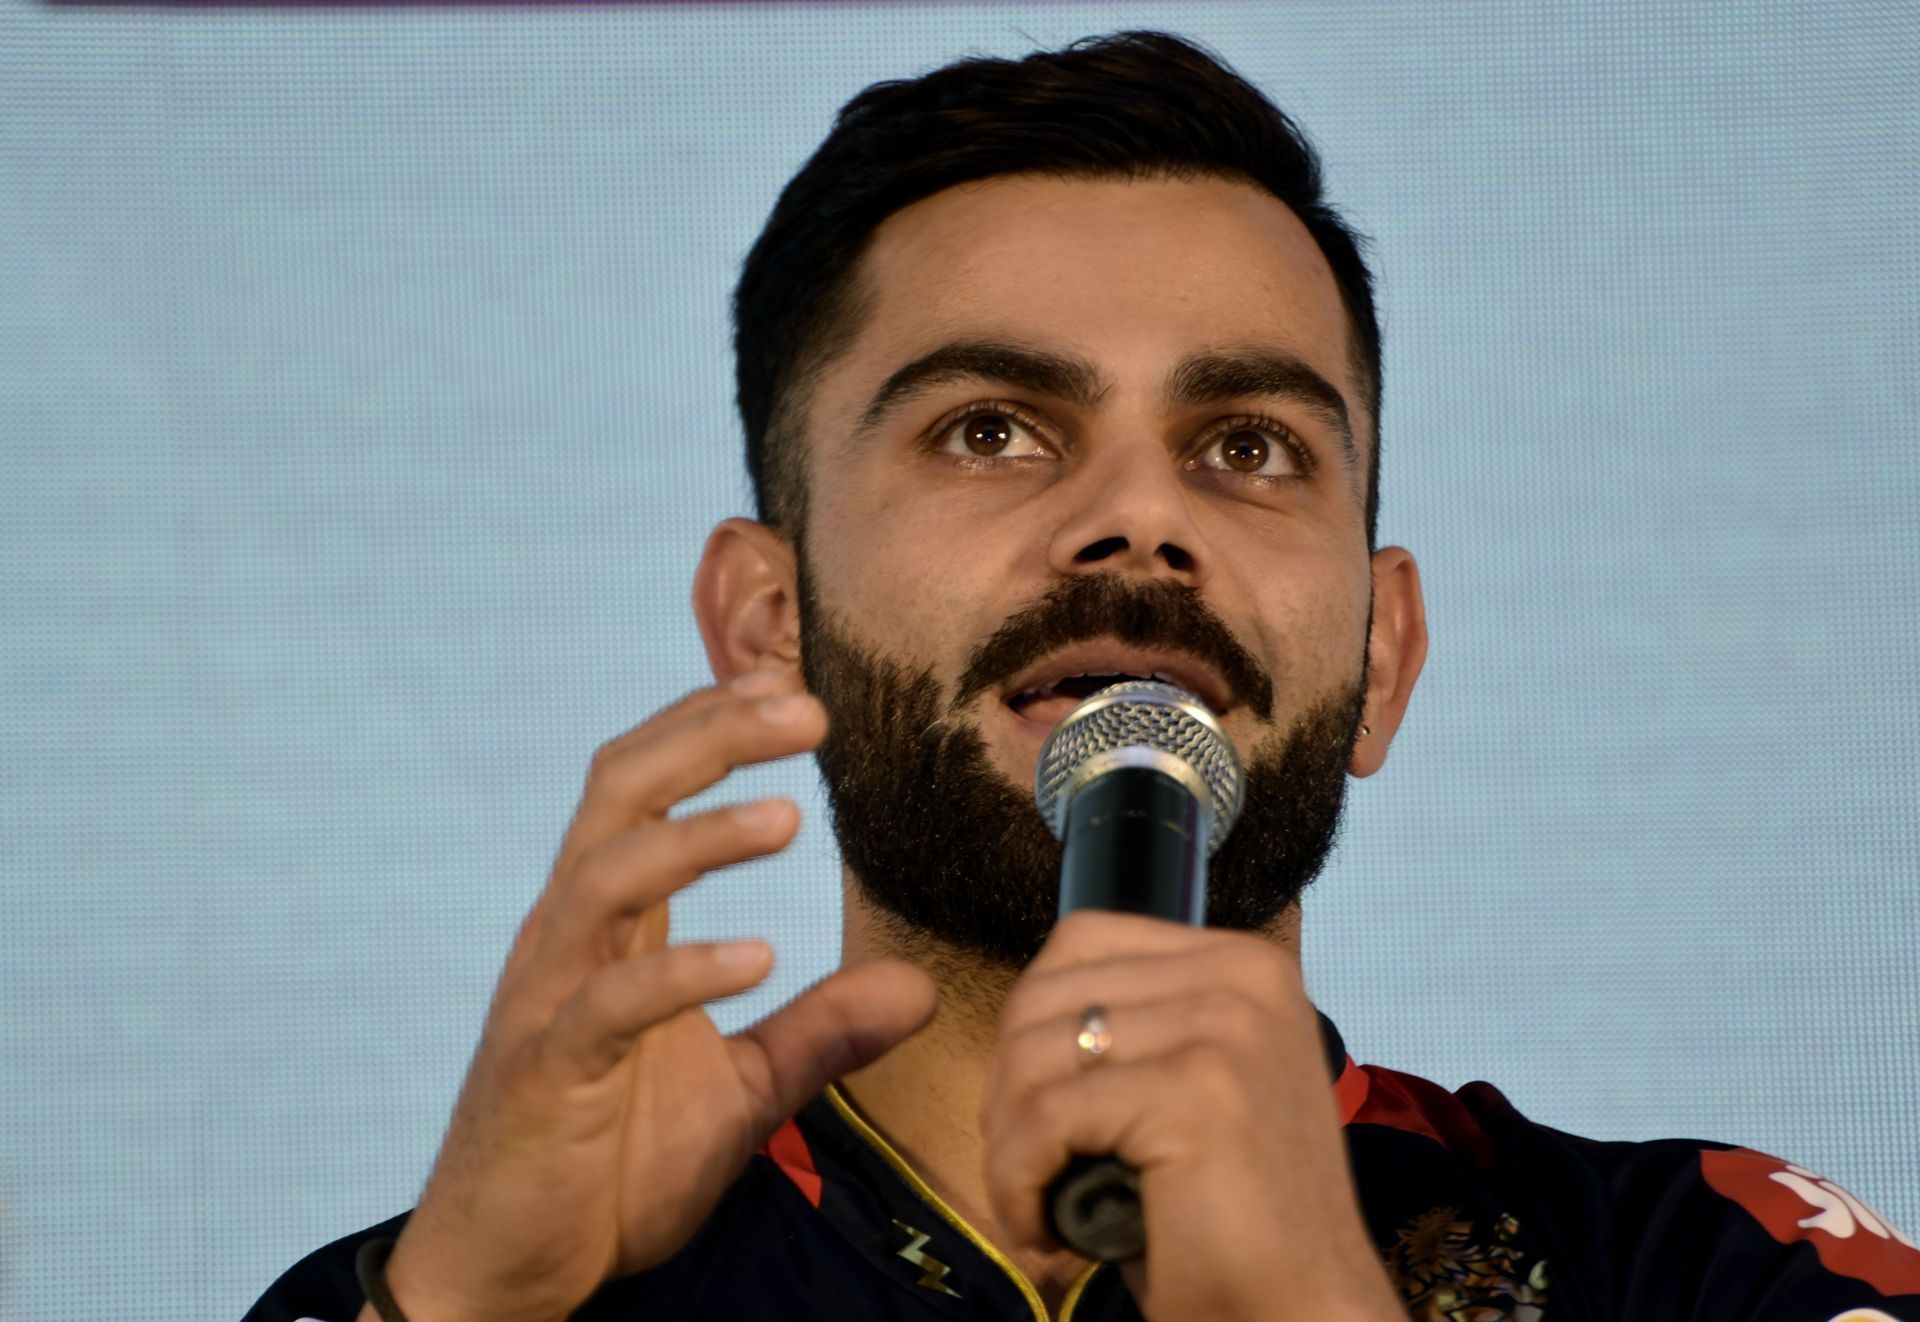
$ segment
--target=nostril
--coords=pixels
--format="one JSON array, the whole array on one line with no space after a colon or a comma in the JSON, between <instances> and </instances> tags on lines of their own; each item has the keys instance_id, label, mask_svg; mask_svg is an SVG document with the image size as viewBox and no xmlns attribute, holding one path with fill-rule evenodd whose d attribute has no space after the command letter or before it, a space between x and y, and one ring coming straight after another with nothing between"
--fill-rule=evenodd
<instances>
[{"instance_id":1,"label":"nostril","mask_svg":"<svg viewBox=\"0 0 1920 1322\"><path fill-rule=\"evenodd\" d=\"M1090 544L1079 552L1075 558L1077 563L1090 563L1100 561L1128 550L1129 544L1125 537L1114 536Z\"/></svg>"},{"instance_id":2,"label":"nostril","mask_svg":"<svg viewBox=\"0 0 1920 1322\"><path fill-rule=\"evenodd\" d=\"M1194 560L1191 554L1171 543L1163 543L1158 551L1169 566L1176 571L1190 571L1194 566Z\"/></svg>"}]
</instances>

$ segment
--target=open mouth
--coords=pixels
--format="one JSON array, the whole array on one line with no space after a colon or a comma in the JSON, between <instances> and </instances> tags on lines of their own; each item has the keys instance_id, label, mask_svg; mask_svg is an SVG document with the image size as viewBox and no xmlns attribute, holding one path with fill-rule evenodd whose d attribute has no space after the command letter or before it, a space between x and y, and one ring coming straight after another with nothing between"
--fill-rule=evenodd
<instances>
[{"instance_id":1,"label":"open mouth","mask_svg":"<svg viewBox=\"0 0 1920 1322\"><path fill-rule=\"evenodd\" d=\"M1024 689L1008 696L1004 702L1017 716L1047 727L1054 726L1085 698L1114 684L1129 680L1151 679L1173 684L1182 688L1190 688L1189 683L1177 676L1160 672L1103 672L1061 676L1041 685Z\"/></svg>"},{"instance_id":2,"label":"open mouth","mask_svg":"<svg viewBox=\"0 0 1920 1322\"><path fill-rule=\"evenodd\" d=\"M1028 689L1009 697L1006 702L1017 712L1031 704L1057 698L1067 698L1076 702L1106 687L1128 680L1165 677L1114 673L1110 674L1090 674L1062 677L1049 685Z\"/></svg>"}]
</instances>

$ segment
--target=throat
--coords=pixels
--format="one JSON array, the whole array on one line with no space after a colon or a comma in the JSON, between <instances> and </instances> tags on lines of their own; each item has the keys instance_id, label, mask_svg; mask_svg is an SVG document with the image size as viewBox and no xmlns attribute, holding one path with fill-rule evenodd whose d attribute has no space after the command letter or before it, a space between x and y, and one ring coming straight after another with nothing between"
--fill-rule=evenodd
<instances>
[{"instance_id":1,"label":"throat","mask_svg":"<svg viewBox=\"0 0 1920 1322\"><path fill-rule=\"evenodd\" d=\"M838 1085L843 1098L906 1166L939 1198L972 1236L995 1249L1039 1295L1050 1317L1057 1316L1067 1294L1089 1263L1066 1248L1048 1251L1016 1246L998 1224L985 1188L978 1115L986 1062L973 1059L934 1061L936 1068L944 1068L944 1077L929 1075L917 1057L935 1046L921 1041L936 1025L931 1025L918 1036Z\"/></svg>"}]
</instances>

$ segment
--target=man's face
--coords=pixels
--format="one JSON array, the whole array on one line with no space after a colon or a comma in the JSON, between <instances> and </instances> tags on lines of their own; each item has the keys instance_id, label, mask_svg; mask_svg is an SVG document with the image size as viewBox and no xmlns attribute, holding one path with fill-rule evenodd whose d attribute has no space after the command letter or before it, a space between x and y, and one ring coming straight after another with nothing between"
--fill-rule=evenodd
<instances>
[{"instance_id":1,"label":"man's face","mask_svg":"<svg viewBox=\"0 0 1920 1322\"><path fill-rule=\"evenodd\" d=\"M1214 866L1215 921L1263 926L1298 895L1331 846L1364 688L1371 577L1363 514L1366 446L1374 424L1350 367L1347 319L1330 269L1303 225L1281 202L1249 185L1219 180L1064 180L1023 174L954 187L893 215L876 231L860 272L872 304L854 343L820 379L807 418L808 519L802 550L803 660L834 725L822 757L848 864L883 915L1006 963L1030 958L1052 917L1053 854L1030 801L1035 758L1050 727L1096 682L1077 676L1162 673L1209 701L1249 765L1249 810Z\"/></svg>"}]
</instances>

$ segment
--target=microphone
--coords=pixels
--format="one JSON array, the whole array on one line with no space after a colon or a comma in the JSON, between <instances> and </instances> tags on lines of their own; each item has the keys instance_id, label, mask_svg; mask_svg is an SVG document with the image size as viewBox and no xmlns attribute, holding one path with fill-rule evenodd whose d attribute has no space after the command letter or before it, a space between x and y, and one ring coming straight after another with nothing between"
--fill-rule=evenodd
<instances>
[{"instance_id":1,"label":"microphone","mask_svg":"<svg viewBox=\"0 0 1920 1322\"><path fill-rule=\"evenodd\" d=\"M1240 815L1245 776L1236 750L1211 711L1195 696L1170 682L1124 680L1091 694L1070 711L1050 733L1039 754L1034 788L1040 814L1062 845L1059 916L1089 908L1147 914L1199 926L1205 919L1207 863ZM1137 1171L1113 1156L1079 1155L1051 1182L1045 1200L1051 1229L1063 1244L1096 1261L1119 1262L1138 1257L1146 1246Z\"/></svg>"}]
</instances>

